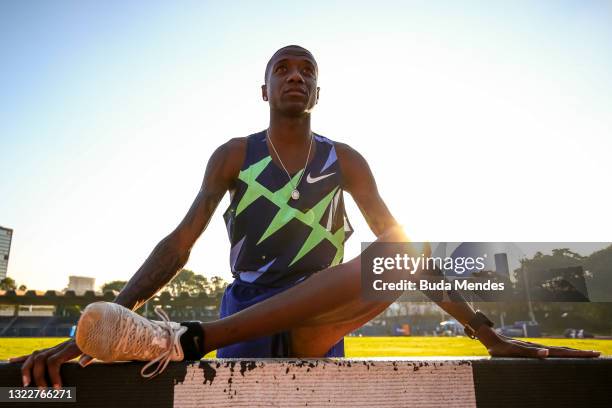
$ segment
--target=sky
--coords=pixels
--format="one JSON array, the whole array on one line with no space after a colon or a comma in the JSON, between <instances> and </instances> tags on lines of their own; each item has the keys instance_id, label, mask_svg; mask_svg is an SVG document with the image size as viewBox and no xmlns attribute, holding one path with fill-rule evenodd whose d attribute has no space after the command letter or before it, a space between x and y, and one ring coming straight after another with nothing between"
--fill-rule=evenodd
<instances>
[{"instance_id":1,"label":"sky","mask_svg":"<svg viewBox=\"0 0 612 408\"><path fill-rule=\"evenodd\" d=\"M412 239L433 241L562 242L612 241L612 196L610 192L612 108L612 3L604 1L489 2L485 1L334 2L316 1L305 3L266 2L142 1L5 1L0 2L0 225L15 229L7 275L34 290L64 289L69 275L94 276L98 287L111 280L129 280L157 244L179 224L199 190L207 161L214 149L232 137L246 136L267 128L268 108L260 93L265 64L276 49L289 44L303 45L315 55L319 66L320 100L312 115L313 131L349 144L365 156L377 180L381 196ZM229 243L221 215L230 202L226 195L192 252L186 267L206 276L219 275L229 280ZM362 242L375 239L354 203L346 193L347 213L356 232L347 243L345 260L358 255Z\"/></svg>"}]
</instances>

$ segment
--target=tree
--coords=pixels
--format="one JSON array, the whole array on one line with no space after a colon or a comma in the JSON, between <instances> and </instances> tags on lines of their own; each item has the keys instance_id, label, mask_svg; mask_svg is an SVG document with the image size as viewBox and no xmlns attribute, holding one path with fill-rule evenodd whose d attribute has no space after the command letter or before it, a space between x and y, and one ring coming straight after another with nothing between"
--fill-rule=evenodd
<instances>
[{"instance_id":1,"label":"tree","mask_svg":"<svg viewBox=\"0 0 612 408\"><path fill-rule=\"evenodd\" d=\"M178 274L161 290L169 292L171 296L179 296L183 291L197 297L200 293L205 293L213 296L223 291L228 284L223 278L216 276L209 279L204 276L187 269L181 269ZM127 283L126 281L117 280L105 283L102 287L102 291L121 291Z\"/></svg>"},{"instance_id":2,"label":"tree","mask_svg":"<svg viewBox=\"0 0 612 408\"><path fill-rule=\"evenodd\" d=\"M524 259L521 263L528 278L530 290L536 289L544 283L553 281L555 269L582 266L583 275L591 302L544 302L532 301L535 316L544 332L561 334L567 328L583 328L589 331L597 332L608 335L612 332L612 305L611 301L612 275L612 246L597 251L588 256L584 256L565 248L559 248L552 250L552 255L545 255L539 251L530 259ZM527 313L524 304L517 302L503 304L508 314L508 320L525 320ZM525 291L524 282L519 269L514 271L518 280L516 287L521 291Z\"/></svg>"},{"instance_id":3,"label":"tree","mask_svg":"<svg viewBox=\"0 0 612 408\"><path fill-rule=\"evenodd\" d=\"M592 300L600 302L612 302L612 244L606 248L595 252L588 257L585 262L585 268L589 273L591 280L590 290Z\"/></svg>"},{"instance_id":4,"label":"tree","mask_svg":"<svg viewBox=\"0 0 612 408\"><path fill-rule=\"evenodd\" d=\"M552 256L555 257L564 257L573 259L582 260L588 258L577 253L572 251L568 248L561 248L559 249L553 249L552 252Z\"/></svg>"},{"instance_id":5,"label":"tree","mask_svg":"<svg viewBox=\"0 0 612 408\"><path fill-rule=\"evenodd\" d=\"M197 288L197 284L195 280L195 274L193 271L186 269L181 269L175 277L166 285L165 289L173 296L178 296L181 292L186 292L190 294L194 294L198 292Z\"/></svg>"},{"instance_id":6,"label":"tree","mask_svg":"<svg viewBox=\"0 0 612 408\"><path fill-rule=\"evenodd\" d=\"M211 294L215 294L219 292L223 292L228 285L228 282L226 281L222 278L217 276L213 276L211 279L211 284L210 289L208 293Z\"/></svg>"},{"instance_id":7,"label":"tree","mask_svg":"<svg viewBox=\"0 0 612 408\"><path fill-rule=\"evenodd\" d=\"M16 285L15 281L11 278L10 277L6 277L0 281L0 289L3 290L14 290L16 289Z\"/></svg>"},{"instance_id":8,"label":"tree","mask_svg":"<svg viewBox=\"0 0 612 408\"><path fill-rule=\"evenodd\" d=\"M102 287L102 291L104 292L109 291L115 291L120 292L127 283L127 281L117 280L105 283Z\"/></svg>"},{"instance_id":9,"label":"tree","mask_svg":"<svg viewBox=\"0 0 612 408\"><path fill-rule=\"evenodd\" d=\"M212 277L210 280L202 275L197 274L190 270L186 269L181 269L174 279L163 289L167 291L173 296L178 296L181 292L186 292L192 295L198 295L201 293L211 294L213 295L224 290L228 283L223 279L217 276Z\"/></svg>"}]
</instances>

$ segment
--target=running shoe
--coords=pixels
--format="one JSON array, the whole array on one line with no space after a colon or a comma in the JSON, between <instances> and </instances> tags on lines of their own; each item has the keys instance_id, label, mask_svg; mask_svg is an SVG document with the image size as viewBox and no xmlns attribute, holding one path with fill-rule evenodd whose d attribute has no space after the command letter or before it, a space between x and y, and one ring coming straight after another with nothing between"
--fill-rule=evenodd
<instances>
[{"instance_id":1,"label":"running shoe","mask_svg":"<svg viewBox=\"0 0 612 408\"><path fill-rule=\"evenodd\" d=\"M141 375L146 378L151 378L163 372L170 361L181 361L185 358L179 339L181 335L187 331L187 327L170 321L166 313L159 307L155 307L155 313L160 317L161 321L149 320L118 304L107 302L95 302L86 307L79 320L76 333L76 342L81 351L86 354L105 362L120 361L150 361L141 369ZM148 369L157 363L153 371L147 373Z\"/></svg>"}]
</instances>

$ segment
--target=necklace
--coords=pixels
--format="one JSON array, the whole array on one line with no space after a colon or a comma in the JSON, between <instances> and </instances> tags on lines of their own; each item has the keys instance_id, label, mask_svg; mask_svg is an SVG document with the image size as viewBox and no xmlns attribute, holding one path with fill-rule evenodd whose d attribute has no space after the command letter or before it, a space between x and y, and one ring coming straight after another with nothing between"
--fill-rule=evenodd
<instances>
[{"instance_id":1,"label":"necklace","mask_svg":"<svg viewBox=\"0 0 612 408\"><path fill-rule=\"evenodd\" d=\"M300 176L295 186L293 185L291 176L281 159L269 135L269 129L266 129L266 136L283 169L286 173L289 179L289 182L292 188L291 197L293 200L297 200L300 198L300 194L298 190L298 187L300 183L304 173L310 157L313 138L313 134L311 131L310 138L310 143L308 153L302 174Z\"/></svg>"}]
</instances>

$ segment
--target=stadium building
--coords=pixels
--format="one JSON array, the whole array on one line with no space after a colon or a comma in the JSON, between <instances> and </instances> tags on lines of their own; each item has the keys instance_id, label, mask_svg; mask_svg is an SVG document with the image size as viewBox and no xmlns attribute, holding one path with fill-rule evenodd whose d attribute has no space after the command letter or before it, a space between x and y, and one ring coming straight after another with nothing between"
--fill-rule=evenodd
<instances>
[{"instance_id":1,"label":"stadium building","mask_svg":"<svg viewBox=\"0 0 612 408\"><path fill-rule=\"evenodd\" d=\"M66 290L70 290L74 291L78 295L82 295L89 291L93 291L95 283L95 278L91 277L75 276L69 276L69 282L68 286Z\"/></svg>"},{"instance_id":2,"label":"stadium building","mask_svg":"<svg viewBox=\"0 0 612 408\"><path fill-rule=\"evenodd\" d=\"M1 280L7 277L7 271L10 252L11 243L13 232L14 230L0 226L0 280Z\"/></svg>"}]
</instances>

